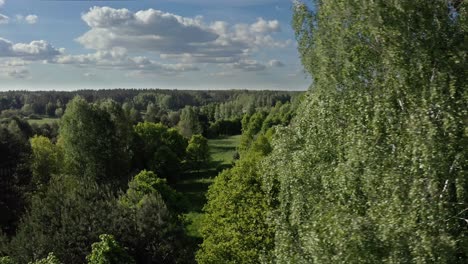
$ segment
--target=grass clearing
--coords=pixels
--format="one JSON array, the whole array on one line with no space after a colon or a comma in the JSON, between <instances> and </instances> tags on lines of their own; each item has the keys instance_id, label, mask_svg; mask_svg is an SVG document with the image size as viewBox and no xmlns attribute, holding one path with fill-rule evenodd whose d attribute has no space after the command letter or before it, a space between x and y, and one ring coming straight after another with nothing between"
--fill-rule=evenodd
<instances>
[{"instance_id":1,"label":"grass clearing","mask_svg":"<svg viewBox=\"0 0 468 264\"><path fill-rule=\"evenodd\" d=\"M187 173L183 175L181 181L175 186L176 190L185 195L189 203L189 212L184 215L187 224L186 229L188 234L193 237L199 239L201 244L201 236L199 232L203 216L202 209L206 201L206 193L209 187L213 182L214 178L223 170L231 167L237 147L240 141L240 135L236 135L217 139L210 139L208 142L210 148L211 160L209 167L207 169L196 172Z\"/></svg>"}]
</instances>

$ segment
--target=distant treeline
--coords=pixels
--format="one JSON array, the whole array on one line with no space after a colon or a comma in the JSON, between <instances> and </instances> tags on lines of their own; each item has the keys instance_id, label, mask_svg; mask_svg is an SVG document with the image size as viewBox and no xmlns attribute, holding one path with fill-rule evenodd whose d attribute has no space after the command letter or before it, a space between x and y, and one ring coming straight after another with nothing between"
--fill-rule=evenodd
<instances>
[{"instance_id":1,"label":"distant treeline","mask_svg":"<svg viewBox=\"0 0 468 264\"><path fill-rule=\"evenodd\" d=\"M265 111L279 103L283 104L296 101L302 93L285 91L259 91L237 90L199 91L132 89L116 89L114 90L89 90L67 91L14 91L0 92L0 119L10 119L14 117L30 119L40 119L45 117L54 118L59 118L64 114L68 102L76 96L80 96L89 103L101 103L109 100L120 105L129 117L131 122L135 124L142 121L161 123L169 127L180 126L182 135L201 134L207 137L216 137L220 135L232 135L241 133L241 120L245 113L250 115L259 110ZM33 128L37 134L48 136L56 135L58 126L47 123L41 125L33 124Z\"/></svg>"}]
</instances>

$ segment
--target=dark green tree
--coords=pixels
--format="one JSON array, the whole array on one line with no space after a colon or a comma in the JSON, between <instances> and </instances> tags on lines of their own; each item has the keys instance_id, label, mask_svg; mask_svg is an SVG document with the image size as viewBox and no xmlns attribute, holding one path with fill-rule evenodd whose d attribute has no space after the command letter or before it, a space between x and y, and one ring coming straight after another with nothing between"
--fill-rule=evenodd
<instances>
[{"instance_id":1,"label":"dark green tree","mask_svg":"<svg viewBox=\"0 0 468 264\"><path fill-rule=\"evenodd\" d=\"M31 148L26 136L22 132L16 122L13 119L8 126L0 124L0 212L0 229L8 235L14 234L18 221L23 213L25 208L27 187L30 183L31 175L29 168L29 160L31 153ZM13 132L8 128L14 127Z\"/></svg>"},{"instance_id":2,"label":"dark green tree","mask_svg":"<svg viewBox=\"0 0 468 264\"><path fill-rule=\"evenodd\" d=\"M89 180L84 180L80 177L60 175L56 175L51 178L47 191L35 193L32 197L30 209L22 219L17 232L11 242L8 255L21 264L47 257L49 252L53 252L63 263L83 263L90 250L90 245L97 240L100 234L114 232L114 219L118 218L120 214L116 200L109 190Z\"/></svg>"},{"instance_id":3,"label":"dark green tree","mask_svg":"<svg viewBox=\"0 0 468 264\"><path fill-rule=\"evenodd\" d=\"M192 136L189 142L186 150L187 154L187 161L189 165L192 169L199 170L207 166L210 160L210 153L208 144L208 140L201 135L197 134Z\"/></svg>"},{"instance_id":4,"label":"dark green tree","mask_svg":"<svg viewBox=\"0 0 468 264\"><path fill-rule=\"evenodd\" d=\"M136 168L152 170L162 177L166 178L171 182L177 181L181 172L182 162L185 158L185 151L187 144L187 140L182 137L175 129L170 129L162 124L150 123L146 122L144 123L140 123L133 128L138 137L134 147L136 155Z\"/></svg>"},{"instance_id":5,"label":"dark green tree","mask_svg":"<svg viewBox=\"0 0 468 264\"><path fill-rule=\"evenodd\" d=\"M119 240L129 249L129 253L133 256L137 263L187 263L193 260L193 248L191 248L189 241L185 234L183 226L177 213L178 208L182 203L177 201L182 198L169 187L165 184L164 180L158 179L155 174L151 172L143 171L135 177L129 184L129 188L126 193L120 197L119 206L124 213L119 224L117 222L118 230L124 231L119 234ZM175 208L175 212L169 209ZM170 207L166 206L165 200Z\"/></svg>"},{"instance_id":6,"label":"dark green tree","mask_svg":"<svg viewBox=\"0 0 468 264\"><path fill-rule=\"evenodd\" d=\"M122 184L127 182L129 167L130 156L129 149L128 129L127 124L122 121L124 117L123 112L112 103L101 107L87 103L82 97L76 97L67 105L67 109L61 121L60 134L67 171L72 174L84 176L102 183Z\"/></svg>"}]
</instances>

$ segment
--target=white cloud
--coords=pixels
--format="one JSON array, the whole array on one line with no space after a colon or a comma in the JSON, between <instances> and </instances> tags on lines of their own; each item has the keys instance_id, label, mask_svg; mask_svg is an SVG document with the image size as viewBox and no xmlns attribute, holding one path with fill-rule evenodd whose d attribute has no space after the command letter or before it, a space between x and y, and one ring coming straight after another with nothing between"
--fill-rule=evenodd
<instances>
[{"instance_id":1,"label":"white cloud","mask_svg":"<svg viewBox=\"0 0 468 264\"><path fill-rule=\"evenodd\" d=\"M19 23L36 24L39 18L37 15L35 15L31 14L26 16L19 14L17 14L16 17L16 21Z\"/></svg>"},{"instance_id":2,"label":"white cloud","mask_svg":"<svg viewBox=\"0 0 468 264\"><path fill-rule=\"evenodd\" d=\"M262 18L258 18L257 22L255 23L250 26L251 30L252 31L256 33L268 33L279 32L280 30L280 26L278 21L277 20L267 21Z\"/></svg>"},{"instance_id":3,"label":"white cloud","mask_svg":"<svg viewBox=\"0 0 468 264\"><path fill-rule=\"evenodd\" d=\"M1 38L0 39L0 57L15 57L20 58L26 60L50 60L63 52L61 50L57 49L47 42L43 40L39 40L33 41L29 43L12 43L11 41Z\"/></svg>"},{"instance_id":4,"label":"white cloud","mask_svg":"<svg viewBox=\"0 0 468 264\"><path fill-rule=\"evenodd\" d=\"M269 66L272 67L283 67L285 66L284 63L278 60L270 60L268 63Z\"/></svg>"},{"instance_id":5,"label":"white cloud","mask_svg":"<svg viewBox=\"0 0 468 264\"><path fill-rule=\"evenodd\" d=\"M0 7L4 5L5 1L6 0L0 0Z\"/></svg>"},{"instance_id":6,"label":"white cloud","mask_svg":"<svg viewBox=\"0 0 468 264\"><path fill-rule=\"evenodd\" d=\"M97 51L96 53L77 55L63 55L56 58L52 63L72 65L83 67L96 67L106 69L117 69L122 70L137 71L148 74L166 74L170 73L172 74L191 71L199 71L198 67L191 64L162 64L154 61L142 56L132 57L128 56L127 51L121 48L115 48L109 51Z\"/></svg>"},{"instance_id":7,"label":"white cloud","mask_svg":"<svg viewBox=\"0 0 468 264\"><path fill-rule=\"evenodd\" d=\"M267 47L278 48L285 47L289 43L275 40L271 34L281 31L279 21L273 20L269 21L259 18L254 24L239 24L231 25L222 21L218 21L207 24L203 21L203 17L188 18L152 9L133 12L126 9L116 9L108 7L93 7L81 17L91 29L76 40L87 48L98 50L107 50L115 48L124 48L130 52L150 52L159 54L161 58L178 60L183 63L238 63L242 60L248 59L254 50Z\"/></svg>"},{"instance_id":8,"label":"white cloud","mask_svg":"<svg viewBox=\"0 0 468 264\"><path fill-rule=\"evenodd\" d=\"M8 24L9 22L9 17L2 14L0 14L0 24Z\"/></svg>"},{"instance_id":9,"label":"white cloud","mask_svg":"<svg viewBox=\"0 0 468 264\"><path fill-rule=\"evenodd\" d=\"M38 16L36 15L28 15L25 17L25 21L29 24L36 24L38 20Z\"/></svg>"},{"instance_id":10,"label":"white cloud","mask_svg":"<svg viewBox=\"0 0 468 264\"><path fill-rule=\"evenodd\" d=\"M266 65L262 64L255 60L243 60L239 62L233 64L233 68L238 69L249 72L252 71L262 71L266 69Z\"/></svg>"}]
</instances>

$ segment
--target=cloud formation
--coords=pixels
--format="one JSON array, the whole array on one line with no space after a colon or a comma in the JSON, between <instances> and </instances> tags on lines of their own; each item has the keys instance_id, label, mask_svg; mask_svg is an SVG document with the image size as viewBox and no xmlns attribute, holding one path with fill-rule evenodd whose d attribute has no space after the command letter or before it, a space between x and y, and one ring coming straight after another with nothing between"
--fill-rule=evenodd
<instances>
[{"instance_id":1,"label":"cloud formation","mask_svg":"<svg viewBox=\"0 0 468 264\"><path fill-rule=\"evenodd\" d=\"M36 40L29 43L12 43L11 41L1 38L0 39L0 57L12 57L20 58L24 60L34 61L35 60L50 60L61 54L63 51L62 49L58 49L53 46L47 42L43 40Z\"/></svg>"},{"instance_id":2,"label":"cloud formation","mask_svg":"<svg viewBox=\"0 0 468 264\"><path fill-rule=\"evenodd\" d=\"M240 24L230 25L226 22L220 21L205 23L202 17L188 18L152 9L133 12L127 9L116 9L108 7L94 7L81 16L83 20L91 29L76 40L85 47L99 51L117 48L124 48L130 52L150 52L158 55L164 59L176 59L185 64L198 63L213 63L246 64L242 62L251 56L252 52L260 48L270 47L274 48L285 47L288 43L275 40L271 35L281 30L279 22L275 20L267 21L260 17L254 24Z\"/></svg>"},{"instance_id":3,"label":"cloud formation","mask_svg":"<svg viewBox=\"0 0 468 264\"><path fill-rule=\"evenodd\" d=\"M130 57L125 49L121 48L115 48L109 51L98 51L94 53L78 55L63 55L56 58L52 63L71 65L74 65L80 67L95 67L105 69L117 69L122 70L137 71L141 73L152 74L174 74L191 71L199 71L198 67L190 64L164 64L153 61L144 56Z\"/></svg>"},{"instance_id":4,"label":"cloud formation","mask_svg":"<svg viewBox=\"0 0 468 264\"><path fill-rule=\"evenodd\" d=\"M16 14L16 21L20 23L35 24L38 22L39 17L36 15L31 14L26 16L18 14L17 16Z\"/></svg>"}]
</instances>

